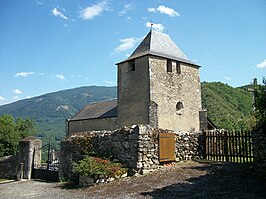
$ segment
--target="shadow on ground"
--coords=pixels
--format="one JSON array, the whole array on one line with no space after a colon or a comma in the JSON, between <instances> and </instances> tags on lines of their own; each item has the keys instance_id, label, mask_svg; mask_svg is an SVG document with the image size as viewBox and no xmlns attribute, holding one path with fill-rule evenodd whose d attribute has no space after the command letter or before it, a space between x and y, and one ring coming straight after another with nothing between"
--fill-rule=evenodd
<instances>
[{"instance_id":1,"label":"shadow on ground","mask_svg":"<svg viewBox=\"0 0 266 199\"><path fill-rule=\"evenodd\" d=\"M223 163L204 163L200 163L199 166L186 168L199 171L205 171L206 174L198 177L189 177L183 181L166 186L162 188L157 188L151 191L139 193L146 198L152 198L156 199L163 198L266 198L266 178L265 174L260 173L254 168L252 164Z\"/></svg>"}]
</instances>

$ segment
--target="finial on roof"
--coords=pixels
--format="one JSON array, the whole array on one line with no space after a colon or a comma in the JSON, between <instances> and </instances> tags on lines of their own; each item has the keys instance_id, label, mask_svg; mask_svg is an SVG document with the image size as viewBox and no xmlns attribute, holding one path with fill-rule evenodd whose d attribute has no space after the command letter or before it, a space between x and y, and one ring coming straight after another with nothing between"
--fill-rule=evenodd
<instances>
[{"instance_id":1,"label":"finial on roof","mask_svg":"<svg viewBox=\"0 0 266 199\"><path fill-rule=\"evenodd\" d=\"M150 23L151 31L153 26L154 25L151 19Z\"/></svg>"}]
</instances>

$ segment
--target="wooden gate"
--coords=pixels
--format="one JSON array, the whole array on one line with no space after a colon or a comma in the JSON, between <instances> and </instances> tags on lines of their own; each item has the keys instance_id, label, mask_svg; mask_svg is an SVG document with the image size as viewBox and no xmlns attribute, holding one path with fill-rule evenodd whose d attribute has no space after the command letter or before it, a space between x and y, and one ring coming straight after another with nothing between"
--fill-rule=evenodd
<instances>
[{"instance_id":1,"label":"wooden gate","mask_svg":"<svg viewBox=\"0 0 266 199\"><path fill-rule=\"evenodd\" d=\"M240 163L253 162L252 136L252 135L251 131L230 131L218 130L214 130L212 131L204 131L204 150L203 154L205 159L210 160L218 161L235 162Z\"/></svg>"},{"instance_id":2,"label":"wooden gate","mask_svg":"<svg viewBox=\"0 0 266 199\"><path fill-rule=\"evenodd\" d=\"M175 134L171 133L160 133L159 136L159 160L160 162L164 162L175 161Z\"/></svg>"},{"instance_id":3,"label":"wooden gate","mask_svg":"<svg viewBox=\"0 0 266 199\"><path fill-rule=\"evenodd\" d=\"M44 145L42 148L34 150L41 150L41 160L42 164L40 165L33 165L32 176L33 179L40 179L50 181L58 181L59 179L59 175L58 177L59 172L58 167L58 151L57 151L55 146L50 144Z\"/></svg>"}]
</instances>

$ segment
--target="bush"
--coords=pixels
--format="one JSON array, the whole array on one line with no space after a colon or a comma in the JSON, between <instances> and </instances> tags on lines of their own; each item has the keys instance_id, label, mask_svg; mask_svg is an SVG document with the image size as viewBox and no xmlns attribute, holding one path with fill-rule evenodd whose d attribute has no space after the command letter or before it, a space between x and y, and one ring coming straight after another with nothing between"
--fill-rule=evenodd
<instances>
[{"instance_id":1,"label":"bush","mask_svg":"<svg viewBox=\"0 0 266 199\"><path fill-rule=\"evenodd\" d=\"M99 157L85 156L84 158L77 163L74 163L73 167L74 171L77 175L82 176L90 177L94 179L103 178L120 178L123 174L127 173L127 169L122 167L124 166L123 165L119 163L115 163L110 161L111 160L101 158Z\"/></svg>"}]
</instances>

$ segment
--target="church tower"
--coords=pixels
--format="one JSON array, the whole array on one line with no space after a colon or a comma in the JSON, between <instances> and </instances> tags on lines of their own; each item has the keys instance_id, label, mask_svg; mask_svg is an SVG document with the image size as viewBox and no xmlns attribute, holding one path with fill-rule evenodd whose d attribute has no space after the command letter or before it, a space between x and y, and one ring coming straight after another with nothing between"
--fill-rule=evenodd
<instances>
[{"instance_id":1,"label":"church tower","mask_svg":"<svg viewBox=\"0 0 266 199\"><path fill-rule=\"evenodd\" d=\"M200 127L199 112L201 109L201 90L199 74L199 66L189 60L186 56L176 45L167 34L151 30L148 34L128 59L117 64L118 68L118 97L117 118L119 127L137 124L149 124L153 127L174 130L182 130L187 131L194 130L198 131Z\"/></svg>"}]
</instances>

